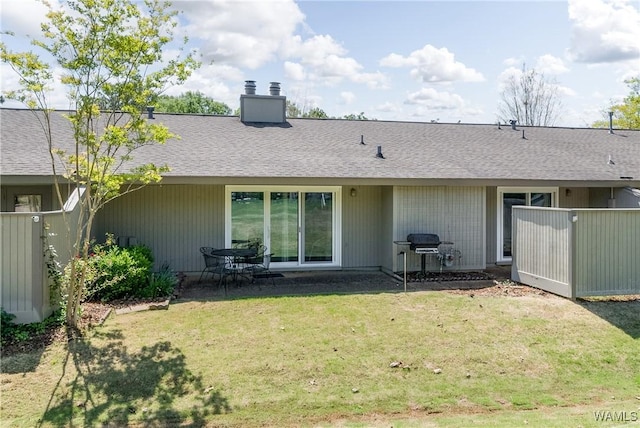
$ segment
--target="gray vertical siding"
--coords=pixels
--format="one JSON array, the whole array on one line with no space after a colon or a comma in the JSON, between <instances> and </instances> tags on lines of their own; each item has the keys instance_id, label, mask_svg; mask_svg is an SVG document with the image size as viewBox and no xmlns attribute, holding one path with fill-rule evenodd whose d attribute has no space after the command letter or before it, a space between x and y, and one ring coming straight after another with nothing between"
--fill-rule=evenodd
<instances>
[{"instance_id":1,"label":"gray vertical siding","mask_svg":"<svg viewBox=\"0 0 640 428\"><path fill-rule=\"evenodd\" d=\"M630 294L640 294L640 209L616 209L614 210L577 210L576 235L576 297L595 295Z\"/></svg>"},{"instance_id":2,"label":"gray vertical siding","mask_svg":"<svg viewBox=\"0 0 640 428\"><path fill-rule=\"evenodd\" d=\"M383 215L382 210L382 189L378 186L349 186L343 187L342 222L342 268L378 268L381 264L381 242L383 237L381 232ZM351 188L356 189L356 196L351 196Z\"/></svg>"},{"instance_id":3,"label":"gray vertical siding","mask_svg":"<svg viewBox=\"0 0 640 428\"><path fill-rule=\"evenodd\" d=\"M452 268L459 269L484 269L486 259L485 228L485 207L486 199L484 187L470 187L427 186L429 187L394 187L394 210L395 214L394 227L394 240L404 240L409 233L433 233L438 234L441 240L454 242L455 248L461 252L463 259ZM420 267L420 257L409 251L408 256L408 269L415 270ZM440 268L436 257L427 257L429 264L428 269L435 270ZM393 270L399 270L399 257Z\"/></svg>"},{"instance_id":4,"label":"gray vertical siding","mask_svg":"<svg viewBox=\"0 0 640 428\"><path fill-rule=\"evenodd\" d=\"M202 246L224 247L224 185L153 185L119 198L110 203L100 212L96 234L97 240L103 240L106 233L112 233L117 236L126 237L135 237L138 243L148 245L153 251L156 269L166 262L176 271L193 272L201 271L203 267L202 257L198 249Z\"/></svg>"},{"instance_id":5,"label":"gray vertical siding","mask_svg":"<svg viewBox=\"0 0 640 428\"><path fill-rule=\"evenodd\" d=\"M382 186L382 222L380 234L381 238L381 268L385 271L390 272L394 271L394 267L397 256L397 248L393 245L389 245L396 237L395 231L394 214L393 210L394 206L394 188L391 186Z\"/></svg>"},{"instance_id":6,"label":"gray vertical siding","mask_svg":"<svg viewBox=\"0 0 640 428\"><path fill-rule=\"evenodd\" d=\"M561 187L559 190L559 208L590 208L589 193L589 188L568 188Z\"/></svg>"},{"instance_id":7,"label":"gray vertical siding","mask_svg":"<svg viewBox=\"0 0 640 428\"><path fill-rule=\"evenodd\" d=\"M487 257L486 262L488 264L495 264L497 261L497 252L498 254L497 240L497 187L486 187L486 253Z\"/></svg>"}]
</instances>

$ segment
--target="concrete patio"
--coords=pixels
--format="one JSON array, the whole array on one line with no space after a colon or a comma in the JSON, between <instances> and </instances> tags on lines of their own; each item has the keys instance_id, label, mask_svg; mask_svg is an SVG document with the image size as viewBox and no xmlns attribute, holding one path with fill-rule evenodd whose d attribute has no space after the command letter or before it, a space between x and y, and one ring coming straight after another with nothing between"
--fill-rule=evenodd
<instances>
[{"instance_id":1,"label":"concrete patio","mask_svg":"<svg viewBox=\"0 0 640 428\"><path fill-rule=\"evenodd\" d=\"M219 286L217 277L213 279L210 274L199 283L199 275L185 277L176 292L177 298L183 300L234 299L238 298L325 294L378 293L401 292L405 290L402 276L390 275L379 271L347 271L283 272L279 272L282 276L271 278L259 278L252 283L246 280L235 283L228 281L226 295L223 287ZM493 266L471 277L484 276L486 279L453 281L443 275L443 280L407 281L406 292L422 291L483 289L494 286L497 281L507 281L510 277L510 266Z\"/></svg>"}]
</instances>

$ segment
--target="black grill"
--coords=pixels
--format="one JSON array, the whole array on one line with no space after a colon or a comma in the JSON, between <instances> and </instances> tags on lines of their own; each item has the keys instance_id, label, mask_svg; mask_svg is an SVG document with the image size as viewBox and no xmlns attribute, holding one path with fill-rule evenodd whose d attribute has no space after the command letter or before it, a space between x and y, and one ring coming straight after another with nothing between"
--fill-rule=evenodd
<instances>
[{"instance_id":1,"label":"black grill","mask_svg":"<svg viewBox=\"0 0 640 428\"><path fill-rule=\"evenodd\" d=\"M442 242L437 234L419 233L412 233L407 236L407 240L410 244L410 249L414 251L419 254L430 253L438 253L438 247Z\"/></svg>"}]
</instances>

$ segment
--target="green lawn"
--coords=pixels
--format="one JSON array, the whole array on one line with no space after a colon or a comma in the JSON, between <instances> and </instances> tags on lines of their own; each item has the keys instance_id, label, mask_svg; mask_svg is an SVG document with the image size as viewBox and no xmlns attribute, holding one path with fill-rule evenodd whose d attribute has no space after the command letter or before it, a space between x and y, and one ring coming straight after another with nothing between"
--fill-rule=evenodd
<instances>
[{"instance_id":1,"label":"green lawn","mask_svg":"<svg viewBox=\"0 0 640 428\"><path fill-rule=\"evenodd\" d=\"M419 292L291 297L173 303L167 311L150 311L112 317L82 342L54 345L41 355L24 355L3 359L1 426L96 426L108 421L114 425L169 426L515 426L599 427L629 424L640 417L640 301L578 303L551 296L507 297L472 297L441 292ZM609 412L607 422L597 421L594 412Z\"/></svg>"}]
</instances>

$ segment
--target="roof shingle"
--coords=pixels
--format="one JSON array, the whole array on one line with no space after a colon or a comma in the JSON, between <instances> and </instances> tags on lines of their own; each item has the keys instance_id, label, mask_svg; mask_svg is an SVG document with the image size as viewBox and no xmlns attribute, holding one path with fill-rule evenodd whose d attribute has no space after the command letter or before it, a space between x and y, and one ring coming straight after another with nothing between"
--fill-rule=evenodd
<instances>
[{"instance_id":1,"label":"roof shingle","mask_svg":"<svg viewBox=\"0 0 640 428\"><path fill-rule=\"evenodd\" d=\"M136 163L168 164L171 168L166 178L284 178L288 177L350 179L419 179L577 181L604 182L621 181L621 177L634 177L629 182L636 186L640 181L640 131L616 131L612 134L606 129L523 127L513 130L510 126L376 121L353 121L334 119L289 119L287 126L277 126L244 124L236 116L181 115L155 113L155 120L164 124L182 139L170 141L166 146L147 146L134 153ZM1 153L0 173L4 176L51 176L51 167L43 132L34 114L27 110L0 109ZM55 145L70 148L72 143L69 124L58 111L53 116ZM385 159L376 158L377 146L381 146ZM609 155L615 161L614 165L608 164ZM360 144L362 134L365 144Z\"/></svg>"}]
</instances>

